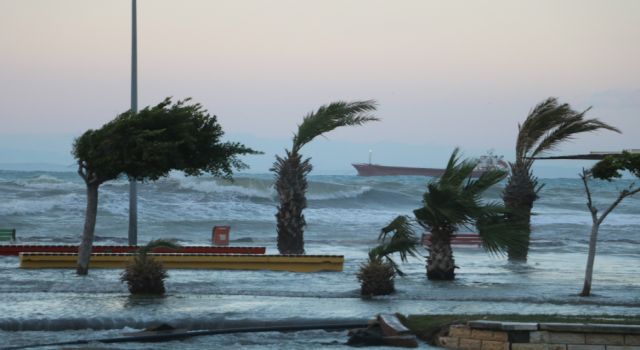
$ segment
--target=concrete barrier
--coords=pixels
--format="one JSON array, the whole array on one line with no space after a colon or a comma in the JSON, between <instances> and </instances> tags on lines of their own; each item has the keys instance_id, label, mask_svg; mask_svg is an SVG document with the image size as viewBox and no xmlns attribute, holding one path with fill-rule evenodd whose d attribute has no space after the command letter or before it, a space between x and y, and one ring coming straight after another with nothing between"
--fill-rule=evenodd
<instances>
[{"instance_id":1,"label":"concrete barrier","mask_svg":"<svg viewBox=\"0 0 640 350\"><path fill-rule=\"evenodd\" d=\"M159 261L168 269L219 269L242 270L269 270L299 272L337 271L343 271L344 257L335 255L277 255L255 254L182 254L178 253L170 254L149 253L148 255ZM77 254L73 253L20 253L20 267L25 269L60 268L77 268ZM90 268L124 268L133 258L135 254L115 254L95 253L91 255Z\"/></svg>"}]
</instances>

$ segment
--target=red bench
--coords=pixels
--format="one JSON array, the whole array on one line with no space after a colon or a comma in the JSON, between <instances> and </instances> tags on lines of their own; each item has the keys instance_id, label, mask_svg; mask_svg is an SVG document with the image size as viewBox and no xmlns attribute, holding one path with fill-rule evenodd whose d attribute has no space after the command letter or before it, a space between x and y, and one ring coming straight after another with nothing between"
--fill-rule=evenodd
<instances>
[{"instance_id":1,"label":"red bench","mask_svg":"<svg viewBox=\"0 0 640 350\"><path fill-rule=\"evenodd\" d=\"M185 246L175 249L160 247L153 249L153 253L175 253L198 254L265 254L266 248L262 247L218 246ZM0 255L12 255L17 256L20 252L29 253L51 252L54 253L78 253L78 245L0 245ZM136 251L140 247L134 246L105 246L95 245L91 248L93 253L131 253Z\"/></svg>"}]
</instances>

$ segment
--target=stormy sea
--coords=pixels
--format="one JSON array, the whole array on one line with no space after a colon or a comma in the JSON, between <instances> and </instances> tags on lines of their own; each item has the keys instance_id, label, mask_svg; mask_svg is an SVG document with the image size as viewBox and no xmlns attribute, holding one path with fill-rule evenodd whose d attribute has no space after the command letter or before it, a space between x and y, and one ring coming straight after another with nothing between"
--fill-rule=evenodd
<instances>
[{"instance_id":1,"label":"stormy sea","mask_svg":"<svg viewBox=\"0 0 640 350\"><path fill-rule=\"evenodd\" d=\"M193 330L261 322L368 318L382 312L456 314L521 313L640 315L640 197L626 199L601 225L591 298L578 297L583 282L591 220L581 179L540 179L545 185L534 208L531 252L527 263L509 263L505 256L489 254L478 246L454 247L457 268L455 282L431 282L426 279L424 258L413 259L401 266L407 276L396 278L396 294L367 300L360 299L356 272L375 243L380 229L398 215L410 215L420 205L429 177L367 177L310 175L306 215L305 247L307 254L336 254L345 256L344 272L301 273L268 271L170 270L164 298L133 298L120 280L120 270L92 269L87 277L78 277L72 269L20 269L17 256L0 256L0 344L12 346L115 337L162 323ZM193 178L174 173L166 179L139 185L139 242L143 244L153 239L174 239L182 245L210 245L213 225L231 225L231 246L266 246L268 254L277 254L275 216L277 205L273 174L238 174L232 182L205 176ZM84 183L75 172L0 171L0 228L15 228L19 244L79 244L83 226L86 197ZM320 348L337 349L344 347L346 332L309 331L293 333L258 333L210 336L166 343L99 345L103 348L132 349L197 349L215 346L238 349ZM127 244L128 212L128 182L123 179L104 184L100 189L95 245ZM631 181L608 182L591 183L595 202L602 212ZM503 184L488 191L485 200L499 200Z\"/></svg>"}]
</instances>

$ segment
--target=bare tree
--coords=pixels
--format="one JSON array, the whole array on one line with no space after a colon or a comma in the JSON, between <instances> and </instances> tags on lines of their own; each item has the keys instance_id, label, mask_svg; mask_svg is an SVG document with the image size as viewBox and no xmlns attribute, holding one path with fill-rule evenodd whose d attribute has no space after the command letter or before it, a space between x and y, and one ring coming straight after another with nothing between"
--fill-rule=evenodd
<instances>
[{"instance_id":1,"label":"bare tree","mask_svg":"<svg viewBox=\"0 0 640 350\"><path fill-rule=\"evenodd\" d=\"M637 175L639 172L640 154L633 155L625 152L622 156L616 157L608 157L598 163L590 170L584 169L580 176L583 182L587 196L587 206L591 214L592 220L592 225L589 243L589 249L584 284L580 296L589 296L591 291L593 269L595 258L598 234L599 228L607 216L626 198L632 196L640 191L640 187L636 187L634 182L621 191L615 201L605 210L598 217L598 210L593 203L591 192L588 185L588 180L592 177L609 180L615 177L620 177L619 170L628 170Z\"/></svg>"}]
</instances>

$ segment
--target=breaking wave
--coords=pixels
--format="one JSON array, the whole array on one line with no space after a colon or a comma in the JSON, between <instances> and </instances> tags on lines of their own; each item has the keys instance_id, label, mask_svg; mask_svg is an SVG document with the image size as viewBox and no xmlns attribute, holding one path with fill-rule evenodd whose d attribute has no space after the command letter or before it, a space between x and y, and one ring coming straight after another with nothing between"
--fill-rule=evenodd
<instances>
[{"instance_id":1,"label":"breaking wave","mask_svg":"<svg viewBox=\"0 0 640 350\"><path fill-rule=\"evenodd\" d=\"M41 214L56 210L69 210L78 206L85 199L81 195L70 193L71 194L25 199L12 199L4 198L4 200L0 202L0 215L4 215L8 216L13 215L18 215Z\"/></svg>"},{"instance_id":2,"label":"breaking wave","mask_svg":"<svg viewBox=\"0 0 640 350\"><path fill-rule=\"evenodd\" d=\"M211 194L218 194L236 197L256 198L272 200L276 200L277 194L273 184L273 180L238 178L232 182L218 179L208 178L174 178L172 180L177 181L177 189L201 192ZM322 201L327 200L357 198L372 190L371 186L346 185L342 184L313 181L309 182L307 197L310 200ZM164 184L170 186L171 180L168 180Z\"/></svg>"},{"instance_id":3,"label":"breaking wave","mask_svg":"<svg viewBox=\"0 0 640 350\"><path fill-rule=\"evenodd\" d=\"M71 181L70 179L60 178L50 175L43 174L35 177L20 179L0 179L0 185L7 189L37 190L54 191L72 191L86 188L78 177L78 181Z\"/></svg>"},{"instance_id":4,"label":"breaking wave","mask_svg":"<svg viewBox=\"0 0 640 350\"><path fill-rule=\"evenodd\" d=\"M176 178L178 190L187 190L206 193L221 194L232 196L255 198L271 199L275 198L275 192L268 182L264 181L248 181L244 179L233 181L233 182L210 178Z\"/></svg>"}]
</instances>

